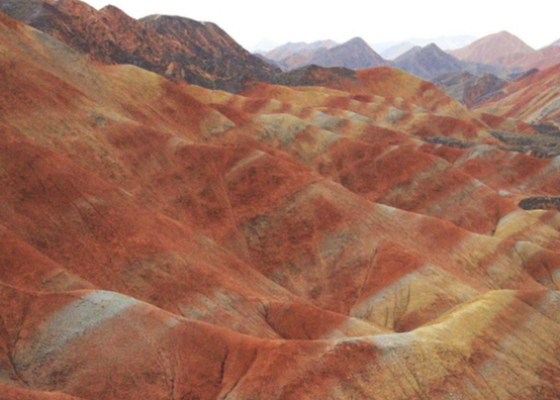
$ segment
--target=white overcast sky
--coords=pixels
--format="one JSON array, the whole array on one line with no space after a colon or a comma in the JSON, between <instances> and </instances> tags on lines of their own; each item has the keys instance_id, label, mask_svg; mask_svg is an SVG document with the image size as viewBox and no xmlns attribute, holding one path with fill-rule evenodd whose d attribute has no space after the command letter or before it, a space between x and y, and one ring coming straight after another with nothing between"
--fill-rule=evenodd
<instances>
[{"instance_id":1,"label":"white overcast sky","mask_svg":"<svg viewBox=\"0 0 560 400\"><path fill-rule=\"evenodd\" d=\"M331 39L341 42L359 36L372 43L406 40L410 38L427 38L468 34L478 37L505 30L518 36L533 47L540 48L560 39L560 0L344 0L340 1L310 0L277 0L273 2L253 0L199 0L193 1L165 0L85 0L91 5L98 9L108 4L114 5L137 19L152 14L165 14L185 16L195 20L216 22L244 47L251 48L263 39L268 39L281 44L290 41L308 41Z\"/></svg>"}]
</instances>

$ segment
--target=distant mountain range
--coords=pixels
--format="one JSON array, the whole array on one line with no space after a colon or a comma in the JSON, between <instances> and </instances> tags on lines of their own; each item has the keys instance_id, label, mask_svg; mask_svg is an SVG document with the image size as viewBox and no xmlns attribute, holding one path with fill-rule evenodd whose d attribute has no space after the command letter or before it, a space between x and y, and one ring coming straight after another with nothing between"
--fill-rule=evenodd
<instances>
[{"instance_id":1,"label":"distant mountain range","mask_svg":"<svg viewBox=\"0 0 560 400\"><path fill-rule=\"evenodd\" d=\"M508 57L509 55L518 53L523 54L528 54L534 52L535 50L517 37L506 31L503 31L498 33L489 35L472 43L467 46L457 50L450 51L450 53L459 59L474 62L493 64L501 64L504 58Z\"/></svg>"},{"instance_id":2,"label":"distant mountain range","mask_svg":"<svg viewBox=\"0 0 560 400\"><path fill-rule=\"evenodd\" d=\"M502 32L474 41L474 37L462 36L437 38L434 43L425 43L427 39L414 39L401 43L374 45L385 50L380 54L361 38L357 37L341 44L331 40L311 42L288 43L258 54L251 54L215 24L196 21L187 18L155 15L136 20L112 5L99 10L77 0L50 1L34 0L0 0L0 11L40 30L58 39L103 64L132 64L175 80L180 80L205 87L237 92L243 90L247 82L255 81L277 83L292 81L299 73L287 75L281 71L290 71L307 66L336 67L358 70L382 66L395 67L427 80L434 81L455 98L467 104L474 104L476 99L486 94L477 88L493 88L510 73L518 74L535 68L544 69L560 62L560 39L544 49L535 50L510 33ZM462 87L480 94L464 93L457 95ZM275 44L264 40L260 45L264 48ZM455 48L464 44L468 45L446 52L442 49ZM475 77L485 77L482 82Z\"/></svg>"},{"instance_id":3,"label":"distant mountain range","mask_svg":"<svg viewBox=\"0 0 560 400\"><path fill-rule=\"evenodd\" d=\"M390 60L396 58L412 48L416 46L424 47L432 43L444 50L451 50L461 48L466 46L477 40L477 37L469 35L458 35L456 36L445 36L430 38L411 38L401 41L395 41L376 43L370 43L371 47L385 58ZM395 49L399 49L403 49L400 53L395 51ZM390 54L394 54L392 58Z\"/></svg>"},{"instance_id":4,"label":"distant mountain range","mask_svg":"<svg viewBox=\"0 0 560 400\"><path fill-rule=\"evenodd\" d=\"M501 65L511 71L516 72L526 71L535 68L544 69L554 65L560 62L560 40L551 45L539 50L535 50L520 39L508 32L503 31L498 33L487 36L461 49L448 52L462 60L481 63Z\"/></svg>"},{"instance_id":5,"label":"distant mountain range","mask_svg":"<svg viewBox=\"0 0 560 400\"><path fill-rule=\"evenodd\" d=\"M361 38L354 38L342 44L338 44L332 40L318 41L311 43L300 42L298 43L288 43L278 47L266 53L265 57L273 61L284 70L290 70L303 67L309 65L316 65L324 67L344 67L352 69L361 69L386 65L388 63L378 54Z\"/></svg>"},{"instance_id":6,"label":"distant mountain range","mask_svg":"<svg viewBox=\"0 0 560 400\"><path fill-rule=\"evenodd\" d=\"M511 73L521 73L535 68L544 69L560 62L560 40L552 45L537 51L512 34L506 31L490 35L470 43L475 38L466 36L438 39L448 46L456 46L462 43L469 43L465 46L454 50L444 51L438 43L431 43L421 46L415 45L413 41L404 42L387 48L380 54L359 37L338 46L331 40L308 43L288 43L268 52L264 55L285 71L287 71L313 64L324 67L343 67L358 69L384 65L388 65L401 69L425 79L432 80L441 76L466 72L473 76L494 75L497 80L504 79ZM424 40L415 39L416 43Z\"/></svg>"},{"instance_id":7,"label":"distant mountain range","mask_svg":"<svg viewBox=\"0 0 560 400\"><path fill-rule=\"evenodd\" d=\"M544 69L556 64L560 64L560 40L555 44L539 50L534 50L520 39L507 32L501 32L480 39L460 49L445 52L435 42L424 46L414 46L412 42L403 43L383 51L384 57L373 50L364 40L357 38L338 46L332 41L323 41L311 43L288 43L265 54L286 71L309 65L315 65L323 67L344 67L352 69L361 69L385 65L400 69L427 80L431 80L451 97L461 102L469 107L473 107L499 95L509 80L516 79L519 75L536 68ZM296 70L294 76L301 76ZM399 55L394 60L390 61L395 55Z\"/></svg>"},{"instance_id":8,"label":"distant mountain range","mask_svg":"<svg viewBox=\"0 0 560 400\"><path fill-rule=\"evenodd\" d=\"M320 52L316 52L314 56L304 63L306 65L315 64L324 67L343 67L351 69L362 69L387 65L387 62L378 54L361 38L357 37L337 46Z\"/></svg>"},{"instance_id":9,"label":"distant mountain range","mask_svg":"<svg viewBox=\"0 0 560 400\"><path fill-rule=\"evenodd\" d=\"M330 41L315 42L310 44L304 43L289 43L279 47L267 53L266 57L285 70L290 70L308 65L317 65L323 67L343 67L353 69L360 69L388 65L398 68L425 79L429 80L444 74L466 71L476 75L490 73L500 76L507 75L505 69L498 65L488 65L460 60L442 50L434 43L424 47L415 46L393 61L388 61L376 52L361 38L355 38L347 42L333 47L334 42Z\"/></svg>"},{"instance_id":10,"label":"distant mountain range","mask_svg":"<svg viewBox=\"0 0 560 400\"><path fill-rule=\"evenodd\" d=\"M470 62L460 60L442 50L435 44L431 44L423 48L419 47L415 47L399 57L393 62L393 66L425 79L430 80L442 75L462 71L469 72L475 75L480 75L490 73L497 75L507 75L503 67Z\"/></svg>"}]
</instances>

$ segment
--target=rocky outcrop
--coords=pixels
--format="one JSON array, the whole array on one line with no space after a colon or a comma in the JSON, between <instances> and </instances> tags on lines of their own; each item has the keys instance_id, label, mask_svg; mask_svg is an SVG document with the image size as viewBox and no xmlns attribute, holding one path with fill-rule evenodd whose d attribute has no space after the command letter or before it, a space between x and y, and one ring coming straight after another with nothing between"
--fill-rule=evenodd
<instances>
[{"instance_id":1,"label":"rocky outcrop","mask_svg":"<svg viewBox=\"0 0 560 400\"><path fill-rule=\"evenodd\" d=\"M560 197L532 197L522 200L519 204L520 207L525 210L556 210L560 211Z\"/></svg>"}]
</instances>

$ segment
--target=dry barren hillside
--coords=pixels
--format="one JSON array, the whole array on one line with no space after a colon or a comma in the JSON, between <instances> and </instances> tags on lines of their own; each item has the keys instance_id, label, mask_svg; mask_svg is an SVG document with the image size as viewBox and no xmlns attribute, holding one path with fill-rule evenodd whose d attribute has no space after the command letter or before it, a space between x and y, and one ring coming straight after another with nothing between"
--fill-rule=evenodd
<instances>
[{"instance_id":1,"label":"dry barren hillside","mask_svg":"<svg viewBox=\"0 0 560 400\"><path fill-rule=\"evenodd\" d=\"M518 204L527 198L556 197L560 183L558 156L536 155L510 141L519 137L539 141L543 134L514 113L471 112L430 83L389 67L353 71L310 67L288 78L292 87L254 81L235 94L174 81L132 65L101 65L61 41L0 13L0 400L233 400L370 399L557 400L560 396L560 214L554 207L525 210Z\"/></svg>"}]
</instances>

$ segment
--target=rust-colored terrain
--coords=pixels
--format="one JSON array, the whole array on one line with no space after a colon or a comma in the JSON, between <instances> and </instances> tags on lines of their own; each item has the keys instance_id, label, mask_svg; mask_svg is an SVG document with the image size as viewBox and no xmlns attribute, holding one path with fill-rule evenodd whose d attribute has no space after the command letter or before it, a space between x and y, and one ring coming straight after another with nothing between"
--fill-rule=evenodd
<instances>
[{"instance_id":1,"label":"rust-colored terrain","mask_svg":"<svg viewBox=\"0 0 560 400\"><path fill-rule=\"evenodd\" d=\"M133 65L103 65L61 41L0 13L0 399L105 400L295 400L306 399L451 400L558 400L560 388L560 213L546 202L526 199L557 197L560 184L559 155L536 155L511 139L536 141L554 136L512 105L516 95L525 102L533 88L524 79L503 90L510 95L473 113L430 83L388 66L357 71L308 67L283 78L289 87L253 80L235 94L175 81ZM164 36L183 29L180 22L159 25L165 16L143 21ZM560 76L557 67L526 78L547 86ZM53 8L77 3L60 0Z\"/></svg>"},{"instance_id":2,"label":"rust-colored terrain","mask_svg":"<svg viewBox=\"0 0 560 400\"><path fill-rule=\"evenodd\" d=\"M0 11L38 29L91 56L93 60L106 64L131 64L174 79L208 87L216 87L228 90L237 90L247 79L274 80L277 72L274 67L245 50L225 32L213 23L199 22L186 18L162 16L150 16L140 20L135 20L116 7L108 6L98 10L78 0L0 0Z\"/></svg>"},{"instance_id":3,"label":"rust-colored terrain","mask_svg":"<svg viewBox=\"0 0 560 400\"><path fill-rule=\"evenodd\" d=\"M496 115L511 117L531 123L538 124L551 124L560 129L560 63L547 69L529 75L523 78L509 83L502 88L500 96L482 105L482 109Z\"/></svg>"}]
</instances>

